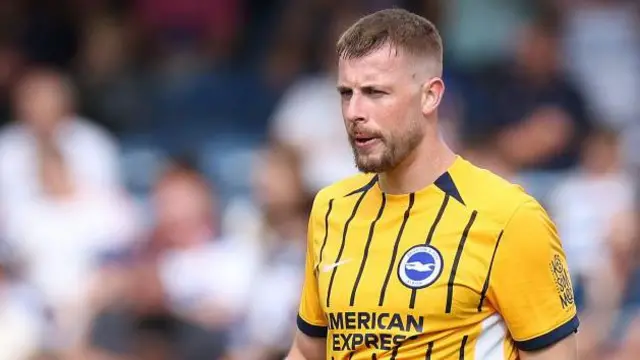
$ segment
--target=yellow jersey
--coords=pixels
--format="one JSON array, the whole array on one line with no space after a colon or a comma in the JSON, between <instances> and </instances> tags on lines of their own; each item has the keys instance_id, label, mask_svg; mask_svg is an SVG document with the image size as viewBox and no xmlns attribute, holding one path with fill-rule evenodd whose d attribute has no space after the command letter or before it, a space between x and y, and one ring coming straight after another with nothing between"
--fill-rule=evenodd
<instances>
[{"instance_id":1,"label":"yellow jersey","mask_svg":"<svg viewBox=\"0 0 640 360\"><path fill-rule=\"evenodd\" d=\"M539 203L516 186L458 156L454 164L430 186L411 194L393 195L382 192L374 175L360 174L324 188L316 195L309 222L305 277L297 323L299 330L308 336L326 338L327 359L337 360L348 359L512 360L519 358L517 350L531 351L545 348L576 332L579 324L564 253L555 226Z\"/></svg>"}]
</instances>

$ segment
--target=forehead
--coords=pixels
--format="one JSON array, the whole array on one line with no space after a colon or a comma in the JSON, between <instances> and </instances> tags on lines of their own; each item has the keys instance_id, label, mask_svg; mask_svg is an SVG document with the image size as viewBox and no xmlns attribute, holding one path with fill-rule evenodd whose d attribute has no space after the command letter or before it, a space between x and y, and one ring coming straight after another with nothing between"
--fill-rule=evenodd
<instances>
[{"instance_id":1,"label":"forehead","mask_svg":"<svg viewBox=\"0 0 640 360\"><path fill-rule=\"evenodd\" d=\"M389 45L385 45L380 48L362 57L350 59L340 58L338 65L339 82L343 85L347 85L351 86L365 83L380 82L388 82L406 77L413 70L408 55Z\"/></svg>"},{"instance_id":2,"label":"forehead","mask_svg":"<svg viewBox=\"0 0 640 360\"><path fill-rule=\"evenodd\" d=\"M16 94L20 97L29 97L35 94L42 95L53 96L57 98L60 98L66 95L65 89L60 79L53 76L37 75L33 75L28 78L23 79L16 89Z\"/></svg>"}]
</instances>

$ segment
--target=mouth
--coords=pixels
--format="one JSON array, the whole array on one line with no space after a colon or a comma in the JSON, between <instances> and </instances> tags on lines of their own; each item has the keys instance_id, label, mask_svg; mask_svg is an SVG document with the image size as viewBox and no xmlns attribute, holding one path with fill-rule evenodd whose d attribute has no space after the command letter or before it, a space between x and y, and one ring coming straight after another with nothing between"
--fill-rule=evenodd
<instances>
[{"instance_id":1,"label":"mouth","mask_svg":"<svg viewBox=\"0 0 640 360\"><path fill-rule=\"evenodd\" d=\"M364 148L362 147L367 147L374 144L375 143L380 140L378 137L370 136L355 136L354 139L354 143L357 147Z\"/></svg>"}]
</instances>

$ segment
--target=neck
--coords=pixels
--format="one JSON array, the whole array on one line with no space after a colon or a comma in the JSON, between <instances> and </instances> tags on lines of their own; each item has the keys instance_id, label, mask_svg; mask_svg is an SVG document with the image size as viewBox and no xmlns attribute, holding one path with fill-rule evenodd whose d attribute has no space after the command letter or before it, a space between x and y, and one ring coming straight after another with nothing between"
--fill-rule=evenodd
<instances>
[{"instance_id":1,"label":"neck","mask_svg":"<svg viewBox=\"0 0 640 360\"><path fill-rule=\"evenodd\" d=\"M213 233L210 227L206 225L200 226L191 226L188 228L181 229L170 233L171 241L176 244L178 248L183 249L188 249L200 246L213 238Z\"/></svg>"},{"instance_id":2,"label":"neck","mask_svg":"<svg viewBox=\"0 0 640 360\"><path fill-rule=\"evenodd\" d=\"M402 162L392 170L379 174L379 181L380 187L386 194L405 194L418 191L430 185L454 163L456 156L452 150L448 147L437 132L434 136L426 137L418 147Z\"/></svg>"}]
</instances>

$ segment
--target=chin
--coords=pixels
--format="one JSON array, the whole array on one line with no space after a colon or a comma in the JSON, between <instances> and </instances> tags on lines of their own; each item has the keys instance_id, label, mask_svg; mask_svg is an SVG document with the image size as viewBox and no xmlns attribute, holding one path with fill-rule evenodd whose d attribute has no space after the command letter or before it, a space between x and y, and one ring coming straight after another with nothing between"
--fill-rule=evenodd
<instances>
[{"instance_id":1,"label":"chin","mask_svg":"<svg viewBox=\"0 0 640 360\"><path fill-rule=\"evenodd\" d=\"M387 171L388 167L381 161L373 161L370 159L356 159L356 166L359 171L363 173L381 173Z\"/></svg>"},{"instance_id":2,"label":"chin","mask_svg":"<svg viewBox=\"0 0 640 360\"><path fill-rule=\"evenodd\" d=\"M393 159L390 153L381 149L371 149L367 151L363 151L359 153L355 148L354 151L354 158L356 167L360 172L367 173L380 173L385 172L393 168Z\"/></svg>"}]
</instances>

